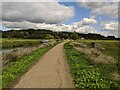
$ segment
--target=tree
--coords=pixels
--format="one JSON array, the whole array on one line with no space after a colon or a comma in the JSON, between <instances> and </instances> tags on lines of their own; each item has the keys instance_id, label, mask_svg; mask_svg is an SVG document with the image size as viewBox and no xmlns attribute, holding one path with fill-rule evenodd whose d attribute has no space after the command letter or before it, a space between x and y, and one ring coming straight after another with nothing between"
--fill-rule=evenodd
<instances>
[{"instance_id":1,"label":"tree","mask_svg":"<svg viewBox=\"0 0 120 90\"><path fill-rule=\"evenodd\" d=\"M70 35L70 39L73 39L74 40L79 38L78 34L75 32L74 32Z\"/></svg>"},{"instance_id":2,"label":"tree","mask_svg":"<svg viewBox=\"0 0 120 90\"><path fill-rule=\"evenodd\" d=\"M45 39L54 39L54 37L52 35L48 34L46 34Z\"/></svg>"}]
</instances>

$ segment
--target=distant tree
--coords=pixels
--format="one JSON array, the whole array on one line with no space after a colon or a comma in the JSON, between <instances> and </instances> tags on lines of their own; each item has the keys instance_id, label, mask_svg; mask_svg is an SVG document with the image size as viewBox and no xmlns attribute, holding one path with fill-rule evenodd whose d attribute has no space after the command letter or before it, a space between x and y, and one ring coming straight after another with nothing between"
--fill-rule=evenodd
<instances>
[{"instance_id":1,"label":"distant tree","mask_svg":"<svg viewBox=\"0 0 120 90\"><path fill-rule=\"evenodd\" d=\"M71 32L70 39L73 39L74 40L79 38L78 33L74 32L72 34Z\"/></svg>"},{"instance_id":2,"label":"distant tree","mask_svg":"<svg viewBox=\"0 0 120 90\"><path fill-rule=\"evenodd\" d=\"M107 36L107 39L111 40L115 39L115 36Z\"/></svg>"},{"instance_id":3,"label":"distant tree","mask_svg":"<svg viewBox=\"0 0 120 90\"><path fill-rule=\"evenodd\" d=\"M106 39L111 40L116 40L114 39L119 40L120 40L120 38L115 38L114 36L110 36L106 37L102 35L98 34L89 33L87 34L72 32L64 32L66 31L62 32L54 32L49 30L41 29L35 29L37 30L33 29L25 29L21 30L14 30L2 31L2 38L18 38L33 39L54 39L52 38L59 39L68 39L66 38L75 39L73 40L77 39L82 38L94 40L96 39L97 40L108 40Z\"/></svg>"},{"instance_id":4,"label":"distant tree","mask_svg":"<svg viewBox=\"0 0 120 90\"><path fill-rule=\"evenodd\" d=\"M54 39L54 37L52 35L48 34L46 34L45 39Z\"/></svg>"}]
</instances>

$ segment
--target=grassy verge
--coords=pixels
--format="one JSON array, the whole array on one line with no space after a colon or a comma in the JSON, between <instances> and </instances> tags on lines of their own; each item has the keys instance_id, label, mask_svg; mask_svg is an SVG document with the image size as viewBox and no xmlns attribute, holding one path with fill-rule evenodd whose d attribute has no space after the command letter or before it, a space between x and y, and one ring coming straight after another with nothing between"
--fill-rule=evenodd
<instances>
[{"instance_id":1,"label":"grassy verge","mask_svg":"<svg viewBox=\"0 0 120 90\"><path fill-rule=\"evenodd\" d=\"M106 69L107 70L103 72L110 71L111 73L114 72L118 72L120 75L120 52L119 54L120 48L120 42L116 40L77 40L78 42L83 43L84 43L90 47L91 47L91 42L101 43L99 44L101 44L104 49L105 47L105 49L102 53L106 55L114 57L116 61L116 65L112 64L114 65L106 65L108 66L104 65L106 66L102 65L103 67L107 67L107 66L110 68ZM108 77L111 76L106 73L106 74ZM100 67L102 66L100 65L99 65ZM110 69L111 66L111 71Z\"/></svg>"},{"instance_id":2,"label":"grassy verge","mask_svg":"<svg viewBox=\"0 0 120 90\"><path fill-rule=\"evenodd\" d=\"M120 50L120 42L116 40L77 40L78 42L87 44L89 47L91 44L91 42L101 43L99 44L103 45L101 46L105 48L105 51L103 53L107 55L109 55L115 57L116 61L117 60L120 58L117 56L120 56L120 53L117 52Z\"/></svg>"},{"instance_id":3,"label":"grassy verge","mask_svg":"<svg viewBox=\"0 0 120 90\"><path fill-rule=\"evenodd\" d=\"M57 44L53 44L55 45L44 47L46 48L41 48L36 50L30 54L26 56L24 56L20 58L17 60L15 61L17 62L13 62L11 66L3 69L2 76L2 88L5 88L9 86L13 82L20 76L32 65L45 53L54 46Z\"/></svg>"},{"instance_id":4,"label":"grassy verge","mask_svg":"<svg viewBox=\"0 0 120 90\"><path fill-rule=\"evenodd\" d=\"M89 89L87 90L92 89L102 89L100 88L112 89L117 90L119 87L119 83L116 81L112 80L109 78L106 77L108 76L104 76L104 70L108 73L110 72L107 72L107 70L112 68L109 68L110 66L103 65L103 66L92 63L90 59L84 54L80 52L75 50L69 43L67 43L64 45L65 51L65 53L67 57L69 65L71 69L71 73L73 74L75 85L76 88L80 88Z\"/></svg>"},{"instance_id":5,"label":"grassy verge","mask_svg":"<svg viewBox=\"0 0 120 90\"><path fill-rule=\"evenodd\" d=\"M103 53L107 55L109 55L115 58L115 59L117 63L116 63L118 70L119 75L120 73L120 42L101 42L102 46L106 49Z\"/></svg>"}]
</instances>

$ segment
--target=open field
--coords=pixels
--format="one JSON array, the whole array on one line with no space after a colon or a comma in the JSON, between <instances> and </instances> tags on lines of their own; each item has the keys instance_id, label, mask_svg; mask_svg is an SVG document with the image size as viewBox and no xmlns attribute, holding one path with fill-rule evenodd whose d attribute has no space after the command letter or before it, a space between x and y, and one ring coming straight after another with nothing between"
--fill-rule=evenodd
<instances>
[{"instance_id":1,"label":"open field","mask_svg":"<svg viewBox=\"0 0 120 90\"><path fill-rule=\"evenodd\" d=\"M120 49L120 42L116 40L78 40L79 43L87 44L88 47L91 47L91 42L95 42L100 44L102 48L106 49L101 52L106 55L111 56L115 59L116 65L117 65L119 74L120 74L120 51L119 53ZM109 68L108 67L108 69L109 69Z\"/></svg>"},{"instance_id":2,"label":"open field","mask_svg":"<svg viewBox=\"0 0 120 90\"><path fill-rule=\"evenodd\" d=\"M117 76L120 74L118 74L119 68L119 64L120 60L118 60L118 49L120 49L120 47L118 47L119 43L118 41L112 41L106 40L108 41L98 40L78 40L76 46L80 48L79 50L75 49L74 46L69 43L65 44L64 49L65 47L65 53L67 57L69 65L71 69L71 72L74 78L75 86L77 88L87 88L85 89L92 88L112 88L117 89L119 87L120 81L119 83L119 78ZM108 59L101 60L99 59L96 59L101 61L102 62L97 61L97 63L95 60L91 60L92 54L86 53L85 50L87 49L87 52L90 52L91 42L99 43L104 49L104 51L101 51L100 55L97 56L100 56L105 55L103 56L108 57L108 55L113 57L115 61L113 62L115 63L108 62L110 63L104 61ZM85 51L79 51L80 50L84 49L83 50ZM96 54L98 54L97 52ZM94 59L93 57L92 59ZM103 59L102 57L101 59ZM116 80L116 76L117 78Z\"/></svg>"}]
</instances>

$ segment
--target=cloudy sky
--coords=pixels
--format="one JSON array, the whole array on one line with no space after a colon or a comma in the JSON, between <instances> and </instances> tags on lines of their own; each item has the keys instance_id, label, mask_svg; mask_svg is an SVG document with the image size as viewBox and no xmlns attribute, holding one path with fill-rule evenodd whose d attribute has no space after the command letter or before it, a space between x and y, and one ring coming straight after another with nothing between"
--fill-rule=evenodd
<instances>
[{"instance_id":1,"label":"cloudy sky","mask_svg":"<svg viewBox=\"0 0 120 90\"><path fill-rule=\"evenodd\" d=\"M117 37L118 37L118 2L114 0L101 0L101 2L89 2L89 0L75 0L75 2L61 2L54 0L51 2L6 2L2 2L2 21L3 25L1 27L0 25L0 29L4 30L15 29L26 29L30 28L39 29L46 29L54 31L66 31L71 32L75 31L79 33L95 33L105 35L103 36L113 35Z\"/></svg>"}]
</instances>

